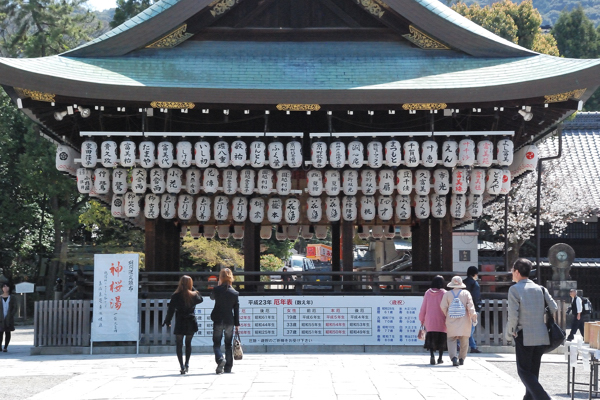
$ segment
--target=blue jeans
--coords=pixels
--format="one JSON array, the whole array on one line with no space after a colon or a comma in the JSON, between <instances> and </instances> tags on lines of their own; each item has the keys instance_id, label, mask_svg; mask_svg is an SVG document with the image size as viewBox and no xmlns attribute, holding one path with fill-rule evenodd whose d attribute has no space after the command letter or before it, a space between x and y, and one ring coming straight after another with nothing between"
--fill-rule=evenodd
<instances>
[{"instance_id":1,"label":"blue jeans","mask_svg":"<svg viewBox=\"0 0 600 400\"><path fill-rule=\"evenodd\" d=\"M216 364L224 357L221 348L221 341L224 335L225 353L225 360L226 358L225 370L231 370L233 363L233 352L232 345L233 341L234 325L228 325L222 322L218 323L214 323L213 330L213 347L215 358Z\"/></svg>"},{"instance_id":2,"label":"blue jeans","mask_svg":"<svg viewBox=\"0 0 600 400\"><path fill-rule=\"evenodd\" d=\"M469 347L472 349L476 349L477 347L477 345L474 338L474 334L476 326L474 325L472 325L471 334L469 338Z\"/></svg>"}]
</instances>

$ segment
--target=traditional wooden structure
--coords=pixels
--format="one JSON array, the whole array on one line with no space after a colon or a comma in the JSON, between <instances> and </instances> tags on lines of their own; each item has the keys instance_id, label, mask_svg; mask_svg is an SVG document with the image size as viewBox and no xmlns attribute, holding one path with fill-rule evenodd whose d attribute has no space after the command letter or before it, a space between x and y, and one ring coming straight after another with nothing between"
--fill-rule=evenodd
<instances>
[{"instance_id":1,"label":"traditional wooden structure","mask_svg":"<svg viewBox=\"0 0 600 400\"><path fill-rule=\"evenodd\" d=\"M0 59L0 83L20 108L39 124L44 135L59 144L56 166L78 177L79 190L107 201L114 213L145 229L147 270L178 270L180 227L189 227L193 235L243 237L247 271L259 270L259 238L270 236L271 226L278 225L278 237L312 236L328 224L343 243L343 262L334 256L334 270L352 270L352 238L356 229L381 238L394 235L398 226L412 226L414 270L452 269L451 227L464 219L479 216L482 202L503 194L501 182L535 166L535 142L550 133L600 86L600 61L567 59L538 54L501 39L433 0L162 0L131 20L96 39L61 55L36 59ZM339 242L333 241L333 254L340 254ZM385 187L390 178L397 187Z\"/></svg>"}]
</instances>

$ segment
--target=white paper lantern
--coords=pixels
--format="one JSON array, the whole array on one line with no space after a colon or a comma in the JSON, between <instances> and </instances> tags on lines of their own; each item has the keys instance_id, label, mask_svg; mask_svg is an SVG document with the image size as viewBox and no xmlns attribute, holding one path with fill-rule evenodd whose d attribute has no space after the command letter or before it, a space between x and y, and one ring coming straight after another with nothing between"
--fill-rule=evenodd
<instances>
[{"instance_id":1,"label":"white paper lantern","mask_svg":"<svg viewBox=\"0 0 600 400\"><path fill-rule=\"evenodd\" d=\"M436 142L432 140L425 140L422 145L422 155L421 159L422 159L423 166L430 168L436 166L438 161L438 146Z\"/></svg>"},{"instance_id":2,"label":"white paper lantern","mask_svg":"<svg viewBox=\"0 0 600 400\"><path fill-rule=\"evenodd\" d=\"M246 165L247 157L247 146L245 142L241 140L237 140L232 143L231 148L231 155L230 157L231 161L231 165L235 167L242 167Z\"/></svg>"},{"instance_id":3,"label":"white paper lantern","mask_svg":"<svg viewBox=\"0 0 600 400\"><path fill-rule=\"evenodd\" d=\"M200 237L199 226L197 225L190 225L189 227L190 235L195 239L199 238Z\"/></svg>"},{"instance_id":4,"label":"white paper lantern","mask_svg":"<svg viewBox=\"0 0 600 400\"><path fill-rule=\"evenodd\" d=\"M412 232L411 227L412 226L404 225L400 227L400 236L403 238L409 238L412 236Z\"/></svg>"},{"instance_id":5,"label":"white paper lantern","mask_svg":"<svg viewBox=\"0 0 600 400\"><path fill-rule=\"evenodd\" d=\"M227 225L218 225L216 228L219 239L224 240L229 238L231 234L230 231L230 227Z\"/></svg>"},{"instance_id":6,"label":"white paper lantern","mask_svg":"<svg viewBox=\"0 0 600 400\"><path fill-rule=\"evenodd\" d=\"M392 225L381 227L384 228L384 237L387 239L393 239L396 235L395 226Z\"/></svg>"},{"instance_id":7,"label":"white paper lantern","mask_svg":"<svg viewBox=\"0 0 600 400\"><path fill-rule=\"evenodd\" d=\"M214 238L216 231L215 226L204 226L203 229L203 236L208 239L210 239Z\"/></svg>"},{"instance_id":8,"label":"white paper lantern","mask_svg":"<svg viewBox=\"0 0 600 400\"><path fill-rule=\"evenodd\" d=\"M213 194L217 192L219 185L219 173L217 169L212 167L204 170L203 177L203 189L205 193L209 194Z\"/></svg>"},{"instance_id":9,"label":"white paper lantern","mask_svg":"<svg viewBox=\"0 0 600 400\"><path fill-rule=\"evenodd\" d=\"M386 164L390 167L397 167L401 165L402 159L402 147L399 141L395 140L390 140L386 142L385 149L385 158Z\"/></svg>"},{"instance_id":10,"label":"white paper lantern","mask_svg":"<svg viewBox=\"0 0 600 400\"><path fill-rule=\"evenodd\" d=\"M198 194L200 191L200 182L201 174L199 169L193 167L186 170L186 190L189 194L194 195Z\"/></svg>"},{"instance_id":11,"label":"white paper lantern","mask_svg":"<svg viewBox=\"0 0 600 400\"><path fill-rule=\"evenodd\" d=\"M129 218L136 218L140 213L140 198L135 193L131 192L127 192L124 197L125 199L125 207L124 205L125 216Z\"/></svg>"},{"instance_id":12,"label":"white paper lantern","mask_svg":"<svg viewBox=\"0 0 600 400\"><path fill-rule=\"evenodd\" d=\"M181 169L177 168L171 168L167 171L166 178L166 192L173 194L177 194L181 191L182 183L182 176L183 174Z\"/></svg>"},{"instance_id":13,"label":"white paper lantern","mask_svg":"<svg viewBox=\"0 0 600 400\"><path fill-rule=\"evenodd\" d=\"M228 219L229 215L229 197L220 195L219 196L215 196L214 201L214 208L213 213L216 221L224 221Z\"/></svg>"},{"instance_id":14,"label":"white paper lantern","mask_svg":"<svg viewBox=\"0 0 600 400\"><path fill-rule=\"evenodd\" d=\"M93 187L92 170L84 168L77 168L77 186L79 193L85 194L89 194Z\"/></svg>"},{"instance_id":15,"label":"white paper lantern","mask_svg":"<svg viewBox=\"0 0 600 400\"><path fill-rule=\"evenodd\" d=\"M258 141L253 141L250 145L250 165L254 168L260 168L264 167L266 159L266 146L264 142Z\"/></svg>"},{"instance_id":16,"label":"white paper lantern","mask_svg":"<svg viewBox=\"0 0 600 400\"><path fill-rule=\"evenodd\" d=\"M458 164L464 166L472 166L475 161L475 143L472 139L464 138L459 143L459 153Z\"/></svg>"},{"instance_id":17,"label":"white paper lantern","mask_svg":"<svg viewBox=\"0 0 600 400\"><path fill-rule=\"evenodd\" d=\"M371 234L373 238L378 240L383 238L385 231L385 227L381 226L377 225L379 226L372 226L371 230Z\"/></svg>"},{"instance_id":18,"label":"white paper lantern","mask_svg":"<svg viewBox=\"0 0 600 400\"><path fill-rule=\"evenodd\" d=\"M394 215L394 209L393 198L390 196L379 196L377 200L377 210L378 218L383 221L388 221L392 219Z\"/></svg>"},{"instance_id":19,"label":"white paper lantern","mask_svg":"<svg viewBox=\"0 0 600 400\"><path fill-rule=\"evenodd\" d=\"M138 151L139 149L139 163L140 167L145 168L151 168L155 166L156 160L155 146L153 142L149 141L142 141L139 146Z\"/></svg>"},{"instance_id":20,"label":"white paper lantern","mask_svg":"<svg viewBox=\"0 0 600 400\"><path fill-rule=\"evenodd\" d=\"M348 163L349 167L354 168L361 168L364 163L364 145L359 141L351 141L348 146Z\"/></svg>"},{"instance_id":21,"label":"white paper lantern","mask_svg":"<svg viewBox=\"0 0 600 400\"><path fill-rule=\"evenodd\" d=\"M276 173L276 190L278 194L283 196L291 194L291 187L292 189L291 181L292 175L290 170L278 170Z\"/></svg>"},{"instance_id":22,"label":"white paper lantern","mask_svg":"<svg viewBox=\"0 0 600 400\"><path fill-rule=\"evenodd\" d=\"M314 236L314 234L315 233L311 232L311 227L308 225L303 225L301 228L301 233L302 237L306 240L312 240Z\"/></svg>"},{"instance_id":23,"label":"white paper lantern","mask_svg":"<svg viewBox=\"0 0 600 400\"><path fill-rule=\"evenodd\" d=\"M221 140L216 142L213 147L214 151L214 160L216 168L227 168L230 164L230 155L229 144L225 141Z\"/></svg>"},{"instance_id":24,"label":"white paper lantern","mask_svg":"<svg viewBox=\"0 0 600 400\"><path fill-rule=\"evenodd\" d=\"M420 164L419 146L418 142L414 140L409 140L403 144L403 150L405 165L408 167L416 167Z\"/></svg>"},{"instance_id":25,"label":"white paper lantern","mask_svg":"<svg viewBox=\"0 0 600 400\"><path fill-rule=\"evenodd\" d=\"M259 224L263 222L265 215L265 199L257 197L250 200L250 205L249 218L251 223Z\"/></svg>"},{"instance_id":26,"label":"white paper lantern","mask_svg":"<svg viewBox=\"0 0 600 400\"><path fill-rule=\"evenodd\" d=\"M360 214L361 218L365 221L372 221L376 216L376 211L375 200L374 196L362 196L360 200Z\"/></svg>"},{"instance_id":27,"label":"white paper lantern","mask_svg":"<svg viewBox=\"0 0 600 400\"><path fill-rule=\"evenodd\" d=\"M410 219L411 215L411 211L410 196L400 194L396 196L396 203L395 210L397 218L401 220L406 220Z\"/></svg>"},{"instance_id":28,"label":"white paper lantern","mask_svg":"<svg viewBox=\"0 0 600 400\"><path fill-rule=\"evenodd\" d=\"M243 222L247 219L248 215L248 201L246 197L238 196L232 198L232 215L234 222Z\"/></svg>"},{"instance_id":29,"label":"white paper lantern","mask_svg":"<svg viewBox=\"0 0 600 400\"><path fill-rule=\"evenodd\" d=\"M116 218L124 218L125 216L124 205L124 196L120 194L113 194L111 204L111 215Z\"/></svg>"},{"instance_id":30,"label":"white paper lantern","mask_svg":"<svg viewBox=\"0 0 600 400\"><path fill-rule=\"evenodd\" d=\"M115 168L112 172L112 189L113 193L118 194L125 194L128 189L128 174L126 170L122 168Z\"/></svg>"},{"instance_id":31,"label":"white paper lantern","mask_svg":"<svg viewBox=\"0 0 600 400\"><path fill-rule=\"evenodd\" d=\"M362 225L358 227L358 231L357 233L358 237L362 240L368 240L370 236L370 230L369 226L362 226Z\"/></svg>"},{"instance_id":32,"label":"white paper lantern","mask_svg":"<svg viewBox=\"0 0 600 400\"><path fill-rule=\"evenodd\" d=\"M179 219L185 221L192 219L193 209L193 196L186 194L179 194L178 199L177 214Z\"/></svg>"},{"instance_id":33,"label":"white paper lantern","mask_svg":"<svg viewBox=\"0 0 600 400\"><path fill-rule=\"evenodd\" d=\"M444 218L447 212L446 199L446 195L433 194L429 196L431 201L430 203L431 215L435 218Z\"/></svg>"},{"instance_id":34,"label":"white paper lantern","mask_svg":"<svg viewBox=\"0 0 600 400\"><path fill-rule=\"evenodd\" d=\"M165 192L166 188L165 171L160 168L153 168L150 172L150 187L151 191L155 194L161 194Z\"/></svg>"},{"instance_id":35,"label":"white paper lantern","mask_svg":"<svg viewBox=\"0 0 600 400\"><path fill-rule=\"evenodd\" d=\"M288 142L286 146L286 154L287 166L290 168L298 168L302 166L303 159L302 152L302 145L298 140L293 140Z\"/></svg>"},{"instance_id":36,"label":"white paper lantern","mask_svg":"<svg viewBox=\"0 0 600 400\"><path fill-rule=\"evenodd\" d=\"M339 194L341 189L341 173L336 170L326 170L324 176L324 185L326 194L330 196L335 196Z\"/></svg>"},{"instance_id":37,"label":"white paper lantern","mask_svg":"<svg viewBox=\"0 0 600 400\"><path fill-rule=\"evenodd\" d=\"M178 167L183 168L187 168L191 166L193 161L192 150L192 144L188 141L181 141L176 144L176 158Z\"/></svg>"},{"instance_id":38,"label":"white paper lantern","mask_svg":"<svg viewBox=\"0 0 600 400\"><path fill-rule=\"evenodd\" d=\"M223 190L224 194L231 195L237 193L238 187L238 174L237 170L231 169L227 169L223 171Z\"/></svg>"},{"instance_id":39,"label":"white paper lantern","mask_svg":"<svg viewBox=\"0 0 600 400\"><path fill-rule=\"evenodd\" d=\"M536 169L538 161L538 154L539 152L537 146L533 145L530 145L525 148L525 154L521 166L525 171L532 171Z\"/></svg>"},{"instance_id":40,"label":"white paper lantern","mask_svg":"<svg viewBox=\"0 0 600 400\"><path fill-rule=\"evenodd\" d=\"M506 139L501 139L497 142L496 149L496 154L497 164L501 166L509 166L513 163L514 149L514 144L512 140L505 138Z\"/></svg>"},{"instance_id":41,"label":"white paper lantern","mask_svg":"<svg viewBox=\"0 0 600 400\"><path fill-rule=\"evenodd\" d=\"M313 169L307 172L307 189L310 196L320 196L323 191L323 180L322 171Z\"/></svg>"},{"instance_id":42,"label":"white paper lantern","mask_svg":"<svg viewBox=\"0 0 600 400\"><path fill-rule=\"evenodd\" d=\"M343 168L346 163L346 148L344 143L340 141L336 141L331 143L329 148L330 160L330 164L332 168Z\"/></svg>"},{"instance_id":43,"label":"white paper lantern","mask_svg":"<svg viewBox=\"0 0 600 400\"><path fill-rule=\"evenodd\" d=\"M325 211L328 222L336 222L340 220L341 214L341 207L339 198L335 196L328 196L325 201Z\"/></svg>"},{"instance_id":44,"label":"white paper lantern","mask_svg":"<svg viewBox=\"0 0 600 400\"><path fill-rule=\"evenodd\" d=\"M309 197L307 200L307 217L310 223L317 223L321 221L322 217L322 203L321 198L317 197Z\"/></svg>"},{"instance_id":45,"label":"white paper lantern","mask_svg":"<svg viewBox=\"0 0 600 400\"><path fill-rule=\"evenodd\" d=\"M93 168L96 166L98 159L97 153L98 153L97 145L94 141L90 140L85 140L81 146L81 166L85 168Z\"/></svg>"},{"instance_id":46,"label":"white paper lantern","mask_svg":"<svg viewBox=\"0 0 600 400\"><path fill-rule=\"evenodd\" d=\"M108 140L101 143L100 154L100 160L103 166L107 168L112 168L118 165L117 144L115 141Z\"/></svg>"},{"instance_id":47,"label":"white paper lantern","mask_svg":"<svg viewBox=\"0 0 600 400\"><path fill-rule=\"evenodd\" d=\"M315 227L315 234L316 238L322 240L326 239L327 235L327 226L319 225Z\"/></svg>"},{"instance_id":48,"label":"white paper lantern","mask_svg":"<svg viewBox=\"0 0 600 400\"><path fill-rule=\"evenodd\" d=\"M57 148L55 160L55 166L58 171L65 172L71 174L76 175L76 168L74 160L76 157L76 152L68 146L64 145L58 145Z\"/></svg>"},{"instance_id":49,"label":"white paper lantern","mask_svg":"<svg viewBox=\"0 0 600 400\"><path fill-rule=\"evenodd\" d=\"M139 194L145 194L147 187L147 174L146 169L142 168L134 168L131 173L131 189L134 193Z\"/></svg>"},{"instance_id":50,"label":"white paper lantern","mask_svg":"<svg viewBox=\"0 0 600 400\"><path fill-rule=\"evenodd\" d=\"M196 166L201 168L205 168L209 167L210 163L210 143L206 141L197 141L194 146L195 156L195 160Z\"/></svg>"},{"instance_id":51,"label":"white paper lantern","mask_svg":"<svg viewBox=\"0 0 600 400\"><path fill-rule=\"evenodd\" d=\"M483 210L483 196L471 193L467 197L467 210L470 216L474 218L478 218L482 216Z\"/></svg>"},{"instance_id":52,"label":"white paper lantern","mask_svg":"<svg viewBox=\"0 0 600 400\"><path fill-rule=\"evenodd\" d=\"M394 172L390 169L384 169L379 171L378 183L379 193L383 195L392 195L394 191L395 186L394 182L395 178Z\"/></svg>"},{"instance_id":53,"label":"white paper lantern","mask_svg":"<svg viewBox=\"0 0 600 400\"><path fill-rule=\"evenodd\" d=\"M94 191L98 194L108 194L111 188L110 179L110 174L107 168L97 168L94 172Z\"/></svg>"},{"instance_id":54,"label":"white paper lantern","mask_svg":"<svg viewBox=\"0 0 600 400\"><path fill-rule=\"evenodd\" d=\"M492 165L494 153L493 150L493 144L490 140L482 140L477 143L477 151L476 158L477 162L480 167L488 167Z\"/></svg>"},{"instance_id":55,"label":"white paper lantern","mask_svg":"<svg viewBox=\"0 0 600 400\"><path fill-rule=\"evenodd\" d=\"M359 177L358 171L354 170L345 170L342 175L343 179L342 180L342 187L344 194L349 196L356 195L358 191L358 175Z\"/></svg>"},{"instance_id":56,"label":"white paper lantern","mask_svg":"<svg viewBox=\"0 0 600 400\"><path fill-rule=\"evenodd\" d=\"M435 193L441 195L445 195L449 193L450 187L450 178L449 180L450 173L445 169L436 169L433 174L433 186Z\"/></svg>"},{"instance_id":57,"label":"white paper lantern","mask_svg":"<svg viewBox=\"0 0 600 400\"><path fill-rule=\"evenodd\" d=\"M455 193L451 195L450 213L453 218L460 219L465 216L466 206L466 196L463 194L459 194Z\"/></svg>"},{"instance_id":58,"label":"white paper lantern","mask_svg":"<svg viewBox=\"0 0 600 400\"><path fill-rule=\"evenodd\" d=\"M511 188L511 174L509 170L507 169L503 169L502 172L503 170L502 186L500 192L501 195L506 195L510 192Z\"/></svg>"},{"instance_id":59,"label":"white paper lantern","mask_svg":"<svg viewBox=\"0 0 600 400\"><path fill-rule=\"evenodd\" d=\"M278 169L283 167L284 159L284 147L283 143L277 141L269 143L268 148L268 154L269 166L274 169Z\"/></svg>"},{"instance_id":60,"label":"white paper lantern","mask_svg":"<svg viewBox=\"0 0 600 400\"><path fill-rule=\"evenodd\" d=\"M300 226L294 225L292 225L287 227L287 235L288 239L293 241L298 239L299 234L300 230Z\"/></svg>"},{"instance_id":61,"label":"white paper lantern","mask_svg":"<svg viewBox=\"0 0 600 400\"><path fill-rule=\"evenodd\" d=\"M184 225L181 225L180 228L180 238L184 238L187 234L187 229L188 227Z\"/></svg>"},{"instance_id":62,"label":"white paper lantern","mask_svg":"<svg viewBox=\"0 0 600 400\"><path fill-rule=\"evenodd\" d=\"M453 172L452 182L453 188L453 193L461 194L465 194L468 188L467 177L467 173L466 169L460 168L456 168Z\"/></svg>"},{"instance_id":63,"label":"white paper lantern","mask_svg":"<svg viewBox=\"0 0 600 400\"><path fill-rule=\"evenodd\" d=\"M423 196L429 194L431 186L431 171L423 169L420 169L415 172L415 194Z\"/></svg>"},{"instance_id":64,"label":"white paper lantern","mask_svg":"<svg viewBox=\"0 0 600 400\"><path fill-rule=\"evenodd\" d=\"M273 190L273 170L269 169L262 169L258 171L258 183L257 181L258 192L261 194L270 194Z\"/></svg>"},{"instance_id":65,"label":"white paper lantern","mask_svg":"<svg viewBox=\"0 0 600 400\"><path fill-rule=\"evenodd\" d=\"M270 239L272 235L272 226L261 226L260 231L260 235L261 239L266 240Z\"/></svg>"},{"instance_id":66,"label":"white paper lantern","mask_svg":"<svg viewBox=\"0 0 600 400\"><path fill-rule=\"evenodd\" d=\"M241 171L240 178L240 187L239 189L241 194L246 195L253 195L255 188L255 170L245 169Z\"/></svg>"},{"instance_id":67,"label":"white paper lantern","mask_svg":"<svg viewBox=\"0 0 600 400\"><path fill-rule=\"evenodd\" d=\"M160 196L155 194L150 193L145 195L144 208L144 214L145 218L150 219L157 219L160 214L161 209L160 206Z\"/></svg>"},{"instance_id":68,"label":"white paper lantern","mask_svg":"<svg viewBox=\"0 0 600 400\"><path fill-rule=\"evenodd\" d=\"M357 217L357 201L356 196L344 196L342 199L342 216L345 221L355 221Z\"/></svg>"},{"instance_id":69,"label":"white paper lantern","mask_svg":"<svg viewBox=\"0 0 600 400\"><path fill-rule=\"evenodd\" d=\"M361 187L363 195L374 195L376 191L377 187L377 173L373 170L368 169L361 171Z\"/></svg>"},{"instance_id":70,"label":"white paper lantern","mask_svg":"<svg viewBox=\"0 0 600 400\"><path fill-rule=\"evenodd\" d=\"M234 231L232 234L233 238L237 240L240 240L244 238L244 226L239 225L235 225L234 227Z\"/></svg>"},{"instance_id":71,"label":"white paper lantern","mask_svg":"<svg viewBox=\"0 0 600 400\"><path fill-rule=\"evenodd\" d=\"M176 217L176 210L177 196L173 194L167 193L161 194L161 218L168 220L172 219Z\"/></svg>"},{"instance_id":72,"label":"white paper lantern","mask_svg":"<svg viewBox=\"0 0 600 400\"><path fill-rule=\"evenodd\" d=\"M328 160L327 159L327 143L320 141L311 143L311 162L313 168L324 168L327 164Z\"/></svg>"},{"instance_id":73,"label":"white paper lantern","mask_svg":"<svg viewBox=\"0 0 600 400\"><path fill-rule=\"evenodd\" d=\"M380 168L383 164L384 159L383 150L383 145L378 141L370 141L367 146L367 160L369 168Z\"/></svg>"},{"instance_id":74,"label":"white paper lantern","mask_svg":"<svg viewBox=\"0 0 600 400\"><path fill-rule=\"evenodd\" d=\"M485 190L486 180L486 173L484 169L476 168L472 170L471 169L471 173L469 187L471 193L479 195L483 194Z\"/></svg>"},{"instance_id":75,"label":"white paper lantern","mask_svg":"<svg viewBox=\"0 0 600 400\"><path fill-rule=\"evenodd\" d=\"M447 140L443 142L442 151L442 160L444 167L451 168L455 167L458 162L458 143L453 140Z\"/></svg>"},{"instance_id":76,"label":"white paper lantern","mask_svg":"<svg viewBox=\"0 0 600 400\"><path fill-rule=\"evenodd\" d=\"M504 173L503 175L503 170L496 168L492 168L487 171L486 188L487 192L491 195L499 195L502 188L502 184Z\"/></svg>"},{"instance_id":77,"label":"white paper lantern","mask_svg":"<svg viewBox=\"0 0 600 400\"><path fill-rule=\"evenodd\" d=\"M196 218L200 223L207 222L211 217L211 198L207 196L199 196L196 200Z\"/></svg>"},{"instance_id":78,"label":"white paper lantern","mask_svg":"<svg viewBox=\"0 0 600 400\"><path fill-rule=\"evenodd\" d=\"M291 224L297 224L300 219L300 201L294 198L290 198L285 201L284 218L286 223Z\"/></svg>"},{"instance_id":79,"label":"white paper lantern","mask_svg":"<svg viewBox=\"0 0 600 400\"><path fill-rule=\"evenodd\" d=\"M173 166L174 160L173 154L174 150L174 146L171 142L163 141L158 144L157 149L157 163L159 167L164 168L170 168Z\"/></svg>"},{"instance_id":80,"label":"white paper lantern","mask_svg":"<svg viewBox=\"0 0 600 400\"><path fill-rule=\"evenodd\" d=\"M283 217L283 203L281 198L271 198L268 200L267 213L267 217L268 221L272 224L276 224L280 223Z\"/></svg>"},{"instance_id":81,"label":"white paper lantern","mask_svg":"<svg viewBox=\"0 0 600 400\"><path fill-rule=\"evenodd\" d=\"M135 159L136 151L136 146L134 142L130 140L125 140L120 143L120 149L119 153L121 166L128 168L135 166L136 157Z\"/></svg>"},{"instance_id":82,"label":"white paper lantern","mask_svg":"<svg viewBox=\"0 0 600 400\"><path fill-rule=\"evenodd\" d=\"M412 192L413 188L413 174L411 170L407 169L399 169L396 174L397 179L396 180L397 190L399 194L404 195L408 195Z\"/></svg>"},{"instance_id":83,"label":"white paper lantern","mask_svg":"<svg viewBox=\"0 0 600 400\"><path fill-rule=\"evenodd\" d=\"M425 219L429 218L430 214L430 203L429 196L425 195L418 195L415 199L415 214L417 218L421 219Z\"/></svg>"}]
</instances>

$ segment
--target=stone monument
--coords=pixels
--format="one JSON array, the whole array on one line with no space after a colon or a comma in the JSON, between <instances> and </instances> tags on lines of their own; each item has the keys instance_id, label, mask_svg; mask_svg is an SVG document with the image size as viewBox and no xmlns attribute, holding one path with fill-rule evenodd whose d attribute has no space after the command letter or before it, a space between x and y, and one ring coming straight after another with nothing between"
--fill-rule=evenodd
<instances>
[{"instance_id":1,"label":"stone monument","mask_svg":"<svg viewBox=\"0 0 600 400\"><path fill-rule=\"evenodd\" d=\"M569 275L570 268L575 258L575 253L572 247L563 243L553 245L549 250L548 255L549 262L552 267L553 272L551 280L547 281L547 288L554 299L565 300L570 300L569 293L571 289L577 289L577 281L571 280L570 273Z\"/></svg>"}]
</instances>

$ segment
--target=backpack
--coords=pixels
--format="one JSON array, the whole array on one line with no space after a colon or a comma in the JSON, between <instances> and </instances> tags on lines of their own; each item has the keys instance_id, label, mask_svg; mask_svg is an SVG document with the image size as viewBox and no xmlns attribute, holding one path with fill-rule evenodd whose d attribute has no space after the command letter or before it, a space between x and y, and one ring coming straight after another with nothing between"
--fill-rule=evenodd
<instances>
[{"instance_id":1,"label":"backpack","mask_svg":"<svg viewBox=\"0 0 600 400\"><path fill-rule=\"evenodd\" d=\"M585 297L582 297L582 315L591 315L593 311L593 307L591 302L590 302L589 298Z\"/></svg>"},{"instance_id":2,"label":"backpack","mask_svg":"<svg viewBox=\"0 0 600 400\"><path fill-rule=\"evenodd\" d=\"M455 295L453 291L452 290L452 294L454 298L450 304L448 310L448 316L451 318L460 318L465 316L466 314L466 309L464 305L460 300L458 296L459 296L462 289Z\"/></svg>"}]
</instances>

